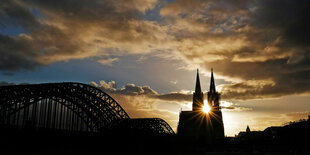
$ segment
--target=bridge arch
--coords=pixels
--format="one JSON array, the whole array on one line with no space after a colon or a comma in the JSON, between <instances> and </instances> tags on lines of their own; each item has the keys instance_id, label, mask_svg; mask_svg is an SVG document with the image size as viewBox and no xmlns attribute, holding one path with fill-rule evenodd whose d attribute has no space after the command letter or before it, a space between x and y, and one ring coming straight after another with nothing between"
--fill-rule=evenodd
<instances>
[{"instance_id":1,"label":"bridge arch","mask_svg":"<svg viewBox=\"0 0 310 155\"><path fill-rule=\"evenodd\" d=\"M0 87L0 111L1 123L4 124L23 125L21 126L32 124L32 126L43 128L56 128L68 130L85 130L98 131L100 130L115 120L124 119L128 119L130 118L121 106L110 96L98 88L86 84L69 82L67 83L54 83L42 84L24 85L4 86Z\"/></svg>"},{"instance_id":2,"label":"bridge arch","mask_svg":"<svg viewBox=\"0 0 310 155\"><path fill-rule=\"evenodd\" d=\"M49 129L56 129L74 131L83 131L100 132L115 129L126 129L120 131L123 132L128 129L128 131L140 132L142 131L146 132L159 133L174 134L174 132L168 124L164 120L157 118L153 118L131 119L124 109L110 96L102 90L87 84L68 82L62 83L52 83L40 84L20 85L0 86L0 124L21 127L31 127Z\"/></svg>"}]
</instances>

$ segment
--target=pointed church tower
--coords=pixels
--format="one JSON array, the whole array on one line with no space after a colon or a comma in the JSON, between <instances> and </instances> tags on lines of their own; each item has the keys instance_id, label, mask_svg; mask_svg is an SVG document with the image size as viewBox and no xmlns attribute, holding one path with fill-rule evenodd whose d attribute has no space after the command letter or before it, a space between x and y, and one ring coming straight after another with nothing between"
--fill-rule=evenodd
<instances>
[{"instance_id":1,"label":"pointed church tower","mask_svg":"<svg viewBox=\"0 0 310 155\"><path fill-rule=\"evenodd\" d=\"M214 79L213 72L213 68L211 68L211 77L210 84L210 88L209 92L215 93L216 92Z\"/></svg>"},{"instance_id":2,"label":"pointed church tower","mask_svg":"<svg viewBox=\"0 0 310 155\"><path fill-rule=\"evenodd\" d=\"M214 79L213 72L213 68L211 68L211 73L210 88L208 94L208 103L211 108L219 110L220 106L219 108L219 104L220 94L216 92L216 89Z\"/></svg>"},{"instance_id":3,"label":"pointed church tower","mask_svg":"<svg viewBox=\"0 0 310 155\"><path fill-rule=\"evenodd\" d=\"M196 82L195 88L195 92L201 92L201 88L199 75L199 71L197 68Z\"/></svg>"},{"instance_id":4,"label":"pointed church tower","mask_svg":"<svg viewBox=\"0 0 310 155\"><path fill-rule=\"evenodd\" d=\"M201 90L200 80L199 77L199 72L197 68L196 84L195 88L195 92L193 94L193 99L192 110L194 111L198 111L202 109L200 108L202 108L204 104L203 100L204 100L203 92Z\"/></svg>"},{"instance_id":5,"label":"pointed church tower","mask_svg":"<svg viewBox=\"0 0 310 155\"><path fill-rule=\"evenodd\" d=\"M220 105L220 95L216 90L213 73L213 68L211 68L211 76L210 85L210 89L207 95L208 95L208 105L210 106L212 115L209 116L212 123L211 125L213 129L211 134L214 140L215 139L220 139L224 138L224 127Z\"/></svg>"}]
</instances>

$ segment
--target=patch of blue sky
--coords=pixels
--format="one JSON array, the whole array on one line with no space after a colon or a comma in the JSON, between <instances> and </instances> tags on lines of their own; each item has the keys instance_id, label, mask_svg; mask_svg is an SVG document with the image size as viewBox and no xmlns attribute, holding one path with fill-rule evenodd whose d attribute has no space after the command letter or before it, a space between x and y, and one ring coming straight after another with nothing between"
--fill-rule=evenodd
<instances>
[{"instance_id":1,"label":"patch of blue sky","mask_svg":"<svg viewBox=\"0 0 310 155\"><path fill-rule=\"evenodd\" d=\"M21 70L16 72L12 71L12 75L7 76L4 74L0 74L0 81L5 81L17 83L37 83L58 82L78 82L89 83L91 79L92 75L91 72L86 72L87 68L88 64L87 61L79 60L69 60L71 61L62 62L58 62L51 64L47 66L42 66L37 68L33 70Z\"/></svg>"},{"instance_id":2,"label":"patch of blue sky","mask_svg":"<svg viewBox=\"0 0 310 155\"><path fill-rule=\"evenodd\" d=\"M161 5L159 4L157 4L154 9L150 10L147 10L144 15L143 18L144 19L148 21L161 21L162 19L161 15L160 17L160 13Z\"/></svg>"},{"instance_id":3,"label":"patch of blue sky","mask_svg":"<svg viewBox=\"0 0 310 155\"><path fill-rule=\"evenodd\" d=\"M1 22L0 29L0 34L4 35L13 36L17 36L21 34L26 34L27 32L27 30L23 27L21 25L13 24L3 21L3 19L0 19L0 24Z\"/></svg>"},{"instance_id":4,"label":"patch of blue sky","mask_svg":"<svg viewBox=\"0 0 310 155\"><path fill-rule=\"evenodd\" d=\"M178 66L171 65L172 62L158 58L150 57L141 62L138 61L141 56L135 55L128 55L126 56L118 56L119 61L112 64L112 66L103 65L97 62L100 58L91 58L80 60L71 60L63 62L56 62L47 66L43 66L31 71L21 70L22 71L11 72L15 74L8 74L8 72L0 74L0 81L19 83L34 83L57 82L70 82L68 81L76 82L89 83L94 80L97 84L101 79L107 82L112 80L116 81L117 87L119 89L128 83L133 83L139 86L148 85L152 88L160 93L164 93L172 91L177 91L179 87L170 83L171 80L174 80L181 75L191 75L193 81L195 73L191 74L184 73L184 70L177 70Z\"/></svg>"},{"instance_id":5,"label":"patch of blue sky","mask_svg":"<svg viewBox=\"0 0 310 155\"><path fill-rule=\"evenodd\" d=\"M11 19L1 19L0 17L0 34L4 35L13 36L17 36L21 34L26 34L28 33L27 29L26 29L21 25L14 23L10 22L12 21L7 21ZM33 7L29 8L29 9L33 16L37 19L42 19L44 16L39 10Z\"/></svg>"},{"instance_id":6,"label":"patch of blue sky","mask_svg":"<svg viewBox=\"0 0 310 155\"><path fill-rule=\"evenodd\" d=\"M94 80L97 84L101 80L108 82L112 80L116 82L118 90L120 89L125 85L129 83L133 83L139 86L149 85L153 89L159 93L168 93L173 91L188 90L194 90L196 74L196 70L179 69L184 65L184 62L180 60L171 60L148 54L150 55L140 55L110 56L110 58L116 58L120 59L111 66L103 65L98 62L102 57L96 57L79 60L72 60L60 62L56 62L47 66L42 66L34 70L28 71L25 70L19 71L13 74L7 74L12 72L7 72L0 74L0 81L19 83L35 83L58 82L76 82L89 83ZM210 77L202 74L200 75L203 92L209 88L209 81ZM220 79L216 79L216 85L225 82ZM174 83L170 81L177 81Z\"/></svg>"},{"instance_id":7,"label":"patch of blue sky","mask_svg":"<svg viewBox=\"0 0 310 155\"><path fill-rule=\"evenodd\" d=\"M176 1L174 0L159 0L155 7L153 9L149 10L146 11L144 17L143 15L143 19L150 21L158 21L158 22L163 20L162 16L160 15L160 11L163 7L169 3Z\"/></svg>"},{"instance_id":8,"label":"patch of blue sky","mask_svg":"<svg viewBox=\"0 0 310 155\"><path fill-rule=\"evenodd\" d=\"M40 19L44 18L44 16L40 11L39 9L38 11L38 9L34 7L30 7L30 11L35 18Z\"/></svg>"}]
</instances>

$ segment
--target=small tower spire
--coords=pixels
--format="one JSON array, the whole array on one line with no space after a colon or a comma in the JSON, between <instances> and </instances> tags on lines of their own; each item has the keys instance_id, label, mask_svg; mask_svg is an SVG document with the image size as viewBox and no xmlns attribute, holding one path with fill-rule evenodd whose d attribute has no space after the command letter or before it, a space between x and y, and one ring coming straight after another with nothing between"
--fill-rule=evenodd
<instances>
[{"instance_id":1,"label":"small tower spire","mask_svg":"<svg viewBox=\"0 0 310 155\"><path fill-rule=\"evenodd\" d=\"M246 130L247 134L249 132L251 132L248 124Z\"/></svg>"},{"instance_id":2,"label":"small tower spire","mask_svg":"<svg viewBox=\"0 0 310 155\"><path fill-rule=\"evenodd\" d=\"M196 83L195 89L195 93L200 93L201 92L201 88L199 76L199 70L197 69Z\"/></svg>"},{"instance_id":3,"label":"small tower spire","mask_svg":"<svg viewBox=\"0 0 310 155\"><path fill-rule=\"evenodd\" d=\"M209 92L214 93L216 92L215 84L214 79L213 72L213 68L211 68L211 75L210 88Z\"/></svg>"}]
</instances>

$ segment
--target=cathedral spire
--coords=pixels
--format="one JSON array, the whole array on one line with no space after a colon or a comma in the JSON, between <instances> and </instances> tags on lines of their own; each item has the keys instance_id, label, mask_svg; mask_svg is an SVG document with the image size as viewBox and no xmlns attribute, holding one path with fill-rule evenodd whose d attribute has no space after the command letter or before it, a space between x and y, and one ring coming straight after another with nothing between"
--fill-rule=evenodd
<instances>
[{"instance_id":1,"label":"cathedral spire","mask_svg":"<svg viewBox=\"0 0 310 155\"><path fill-rule=\"evenodd\" d=\"M197 69L196 83L195 89L195 93L200 93L201 92L201 88L199 76L199 70Z\"/></svg>"},{"instance_id":2,"label":"cathedral spire","mask_svg":"<svg viewBox=\"0 0 310 155\"><path fill-rule=\"evenodd\" d=\"M213 73L213 68L211 68L211 75L210 88L209 92L214 93L216 92L216 90L215 87L216 89L215 85Z\"/></svg>"},{"instance_id":3,"label":"cathedral spire","mask_svg":"<svg viewBox=\"0 0 310 155\"><path fill-rule=\"evenodd\" d=\"M195 92L193 94L193 100L192 109L193 111L197 111L201 110L201 109L204 104L203 99L204 101L204 97L203 94L201 90L200 80L199 77L199 72L197 68L196 84L195 88Z\"/></svg>"}]
</instances>

